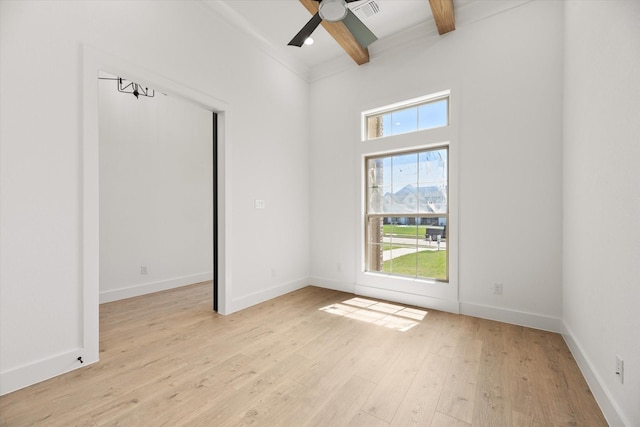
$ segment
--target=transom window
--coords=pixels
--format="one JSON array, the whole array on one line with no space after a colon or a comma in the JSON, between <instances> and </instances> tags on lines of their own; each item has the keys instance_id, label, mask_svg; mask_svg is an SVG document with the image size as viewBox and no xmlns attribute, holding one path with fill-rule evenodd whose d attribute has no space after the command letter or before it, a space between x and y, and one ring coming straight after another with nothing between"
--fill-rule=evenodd
<instances>
[{"instance_id":1,"label":"transom window","mask_svg":"<svg viewBox=\"0 0 640 427\"><path fill-rule=\"evenodd\" d=\"M389 106L383 109L372 110L364 113L364 120L363 139L368 140L441 127L449 125L449 98L448 92L415 99L400 104Z\"/></svg>"},{"instance_id":2,"label":"transom window","mask_svg":"<svg viewBox=\"0 0 640 427\"><path fill-rule=\"evenodd\" d=\"M447 223L449 218L448 189L448 146L441 146L416 151L380 156L365 157L366 183L365 244L366 250L365 261L366 271L448 281Z\"/></svg>"}]
</instances>

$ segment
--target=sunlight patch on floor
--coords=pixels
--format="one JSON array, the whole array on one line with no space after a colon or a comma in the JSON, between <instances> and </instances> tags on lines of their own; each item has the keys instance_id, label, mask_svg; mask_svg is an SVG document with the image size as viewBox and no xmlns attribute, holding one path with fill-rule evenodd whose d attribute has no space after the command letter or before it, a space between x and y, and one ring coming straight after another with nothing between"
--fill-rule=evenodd
<instances>
[{"instance_id":1,"label":"sunlight patch on floor","mask_svg":"<svg viewBox=\"0 0 640 427\"><path fill-rule=\"evenodd\" d=\"M407 307L400 305L376 301L358 297L355 297L340 303L335 303L319 309L328 313L393 329L404 332L417 325L427 315L427 311Z\"/></svg>"}]
</instances>

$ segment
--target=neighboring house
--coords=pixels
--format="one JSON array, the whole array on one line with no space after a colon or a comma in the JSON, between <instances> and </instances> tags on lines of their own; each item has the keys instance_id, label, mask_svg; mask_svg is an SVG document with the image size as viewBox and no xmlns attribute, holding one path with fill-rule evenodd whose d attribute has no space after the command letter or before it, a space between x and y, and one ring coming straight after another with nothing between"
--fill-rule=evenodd
<instances>
[{"instance_id":1,"label":"neighboring house","mask_svg":"<svg viewBox=\"0 0 640 427\"><path fill-rule=\"evenodd\" d=\"M385 212L403 212L408 214L425 213L434 213L443 212L442 205L446 204L446 188L434 186L422 187L418 189L409 184L394 193L385 193L383 197L383 206Z\"/></svg>"}]
</instances>

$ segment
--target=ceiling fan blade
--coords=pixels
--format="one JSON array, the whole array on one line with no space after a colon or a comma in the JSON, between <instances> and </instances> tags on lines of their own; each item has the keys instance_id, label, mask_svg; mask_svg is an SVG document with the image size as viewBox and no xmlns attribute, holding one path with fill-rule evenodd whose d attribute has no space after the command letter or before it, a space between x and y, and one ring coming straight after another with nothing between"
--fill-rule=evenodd
<instances>
[{"instance_id":1,"label":"ceiling fan blade","mask_svg":"<svg viewBox=\"0 0 640 427\"><path fill-rule=\"evenodd\" d=\"M304 42L313 32L318 26L323 19L319 16L319 13L315 13L311 19L308 22L288 44L288 45L300 47L302 46Z\"/></svg>"},{"instance_id":2,"label":"ceiling fan blade","mask_svg":"<svg viewBox=\"0 0 640 427\"><path fill-rule=\"evenodd\" d=\"M363 48L367 48L370 44L378 40L374 33L350 10L348 10L347 16L342 21Z\"/></svg>"}]
</instances>

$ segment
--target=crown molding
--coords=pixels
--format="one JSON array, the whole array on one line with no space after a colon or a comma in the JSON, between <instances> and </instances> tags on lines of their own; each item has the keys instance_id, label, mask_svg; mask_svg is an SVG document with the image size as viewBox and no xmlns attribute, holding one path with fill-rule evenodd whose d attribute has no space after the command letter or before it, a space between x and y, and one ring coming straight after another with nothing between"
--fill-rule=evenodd
<instances>
[{"instance_id":1,"label":"crown molding","mask_svg":"<svg viewBox=\"0 0 640 427\"><path fill-rule=\"evenodd\" d=\"M244 35L247 43L253 44L257 48L301 78L305 81L310 82L310 67L297 59L292 55L286 52L285 47L277 46L270 42L259 32L255 28L251 23L227 5L225 1L213 0L204 0L201 3L208 12L212 12L224 21Z\"/></svg>"}]
</instances>

